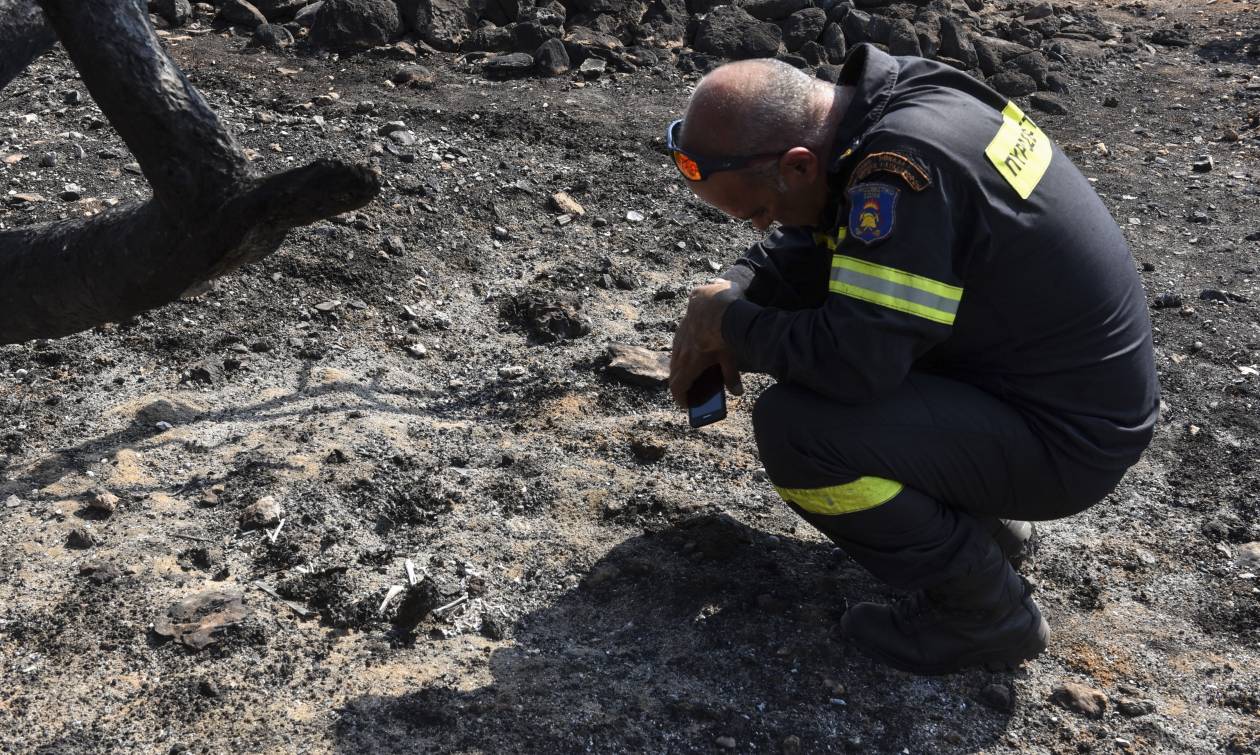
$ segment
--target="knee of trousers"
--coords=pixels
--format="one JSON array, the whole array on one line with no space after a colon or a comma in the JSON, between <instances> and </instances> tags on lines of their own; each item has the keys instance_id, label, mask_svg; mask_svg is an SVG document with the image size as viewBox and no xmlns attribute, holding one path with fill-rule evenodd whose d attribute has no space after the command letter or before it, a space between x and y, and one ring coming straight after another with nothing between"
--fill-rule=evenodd
<instances>
[{"instance_id":1,"label":"knee of trousers","mask_svg":"<svg viewBox=\"0 0 1260 755\"><path fill-rule=\"evenodd\" d=\"M795 397L796 390L782 385L774 385L762 393L755 404L752 414L754 437L762 464L770 481L776 485L796 487L809 480L813 464L804 450L800 431L802 405Z\"/></svg>"}]
</instances>

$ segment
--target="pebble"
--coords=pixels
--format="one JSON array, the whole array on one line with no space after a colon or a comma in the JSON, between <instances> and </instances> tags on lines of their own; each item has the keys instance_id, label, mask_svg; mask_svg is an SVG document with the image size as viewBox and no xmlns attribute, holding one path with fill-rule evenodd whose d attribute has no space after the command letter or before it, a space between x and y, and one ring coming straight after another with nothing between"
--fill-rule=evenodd
<instances>
[{"instance_id":1,"label":"pebble","mask_svg":"<svg viewBox=\"0 0 1260 755\"><path fill-rule=\"evenodd\" d=\"M377 129L377 134L381 136L387 136L398 131L404 131L407 129L407 125L401 121L391 121L383 124Z\"/></svg>"},{"instance_id":2,"label":"pebble","mask_svg":"<svg viewBox=\"0 0 1260 755\"><path fill-rule=\"evenodd\" d=\"M1199 173L1203 173L1210 172L1214 167L1214 159L1209 155L1202 155L1195 159L1191 166L1193 171Z\"/></svg>"},{"instance_id":3,"label":"pebble","mask_svg":"<svg viewBox=\"0 0 1260 755\"><path fill-rule=\"evenodd\" d=\"M402 237L397 235L390 235L385 238L383 244L386 251L395 256L401 256L405 254L406 248Z\"/></svg>"},{"instance_id":4,"label":"pebble","mask_svg":"<svg viewBox=\"0 0 1260 755\"><path fill-rule=\"evenodd\" d=\"M78 105L82 102L82 94L77 90L68 90L63 93L63 101L65 104L73 106Z\"/></svg>"},{"instance_id":5,"label":"pebble","mask_svg":"<svg viewBox=\"0 0 1260 755\"><path fill-rule=\"evenodd\" d=\"M1253 571L1260 568L1260 542L1254 541L1238 546L1236 558L1240 566L1245 569Z\"/></svg>"},{"instance_id":6,"label":"pebble","mask_svg":"<svg viewBox=\"0 0 1260 755\"><path fill-rule=\"evenodd\" d=\"M10 495L5 501L5 508L16 508L22 506L22 500L16 495Z\"/></svg>"},{"instance_id":7,"label":"pebble","mask_svg":"<svg viewBox=\"0 0 1260 755\"><path fill-rule=\"evenodd\" d=\"M273 496L263 496L248 506L242 511L240 519L242 528L270 527L278 523L283 514L283 509Z\"/></svg>"},{"instance_id":8,"label":"pebble","mask_svg":"<svg viewBox=\"0 0 1260 755\"><path fill-rule=\"evenodd\" d=\"M418 343L416 344L408 345L405 350L412 356L416 358L426 358L428 355L428 349L422 344Z\"/></svg>"},{"instance_id":9,"label":"pebble","mask_svg":"<svg viewBox=\"0 0 1260 755\"><path fill-rule=\"evenodd\" d=\"M567 215L581 217L585 215L585 208L566 192L558 192L551 197L551 203L553 208L560 213Z\"/></svg>"},{"instance_id":10,"label":"pebble","mask_svg":"<svg viewBox=\"0 0 1260 755\"><path fill-rule=\"evenodd\" d=\"M1049 699L1065 708L1090 718L1101 718L1106 710L1108 701L1106 695L1102 692L1086 685L1069 682L1055 687Z\"/></svg>"},{"instance_id":11,"label":"pebble","mask_svg":"<svg viewBox=\"0 0 1260 755\"><path fill-rule=\"evenodd\" d=\"M733 737L727 736L720 736L715 739L715 744L719 747L726 749L735 749L737 745L736 741Z\"/></svg>"},{"instance_id":12,"label":"pebble","mask_svg":"<svg viewBox=\"0 0 1260 755\"><path fill-rule=\"evenodd\" d=\"M499 368L498 373L499 377L506 380L518 379L524 377L527 372L525 367L517 365L507 365Z\"/></svg>"},{"instance_id":13,"label":"pebble","mask_svg":"<svg viewBox=\"0 0 1260 755\"><path fill-rule=\"evenodd\" d=\"M637 223L644 221L645 217L643 213L632 210L626 213L625 218L628 222Z\"/></svg>"},{"instance_id":14,"label":"pebble","mask_svg":"<svg viewBox=\"0 0 1260 755\"><path fill-rule=\"evenodd\" d=\"M329 313L334 311L341 306L341 302L337 300L330 300L318 303L314 305L314 309L322 313Z\"/></svg>"},{"instance_id":15,"label":"pebble","mask_svg":"<svg viewBox=\"0 0 1260 755\"><path fill-rule=\"evenodd\" d=\"M1154 298L1152 305L1154 309L1174 308L1182 306L1182 300L1179 295L1172 293L1161 293Z\"/></svg>"},{"instance_id":16,"label":"pebble","mask_svg":"<svg viewBox=\"0 0 1260 755\"><path fill-rule=\"evenodd\" d=\"M1013 709L1013 693L1008 685L997 683L993 683L985 686L980 692L980 701L985 705L995 710L1006 712Z\"/></svg>"},{"instance_id":17,"label":"pebble","mask_svg":"<svg viewBox=\"0 0 1260 755\"><path fill-rule=\"evenodd\" d=\"M614 344L608 347L609 364L606 370L610 377L624 383L649 387L665 386L669 378L669 352L652 350L637 346L622 344Z\"/></svg>"},{"instance_id":18,"label":"pebble","mask_svg":"<svg viewBox=\"0 0 1260 755\"><path fill-rule=\"evenodd\" d=\"M63 190L59 195L60 199L67 202L73 202L81 199L83 192L83 188L74 183L68 183L63 186Z\"/></svg>"},{"instance_id":19,"label":"pebble","mask_svg":"<svg viewBox=\"0 0 1260 755\"><path fill-rule=\"evenodd\" d=\"M85 549L93 547L98 542L92 532L82 525L76 525L70 529L66 541L66 546L73 549Z\"/></svg>"},{"instance_id":20,"label":"pebble","mask_svg":"<svg viewBox=\"0 0 1260 755\"><path fill-rule=\"evenodd\" d=\"M87 500L87 505L89 509L107 514L113 513L116 509L119 501L119 497L106 490L99 490L92 493Z\"/></svg>"},{"instance_id":21,"label":"pebble","mask_svg":"<svg viewBox=\"0 0 1260 755\"><path fill-rule=\"evenodd\" d=\"M39 163L41 167L51 168L52 167L56 167L59 161L59 156L57 152L46 152L41 158Z\"/></svg>"},{"instance_id":22,"label":"pebble","mask_svg":"<svg viewBox=\"0 0 1260 755\"><path fill-rule=\"evenodd\" d=\"M1154 701L1129 698L1123 698L1117 704L1117 710L1123 715L1130 718L1134 718L1148 715L1154 712L1156 707Z\"/></svg>"},{"instance_id":23,"label":"pebble","mask_svg":"<svg viewBox=\"0 0 1260 755\"><path fill-rule=\"evenodd\" d=\"M495 239L502 240L507 240L510 238L510 234L507 228L500 226L495 226L492 230L492 234Z\"/></svg>"}]
</instances>

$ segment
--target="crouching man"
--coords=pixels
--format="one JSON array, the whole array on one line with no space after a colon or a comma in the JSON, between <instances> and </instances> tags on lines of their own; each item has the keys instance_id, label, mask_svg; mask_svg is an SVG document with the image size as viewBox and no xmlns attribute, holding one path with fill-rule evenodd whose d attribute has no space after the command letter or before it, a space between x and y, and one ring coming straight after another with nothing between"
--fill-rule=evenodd
<instances>
[{"instance_id":1,"label":"crouching man","mask_svg":"<svg viewBox=\"0 0 1260 755\"><path fill-rule=\"evenodd\" d=\"M1049 630L1027 586L1011 565L1029 549L1033 521L1066 517L1092 506L1111 492L1151 440L1159 399L1145 297L1123 235L1087 181L1038 126L1009 101L961 72L926 59L893 57L864 44L852 51L836 86L772 60L746 61L720 67L699 82L683 118L667 130L670 153L692 192L707 203L762 230L782 224L722 276L693 292L673 344L671 391L680 404L694 379L713 363L721 363L730 391L740 393L738 369L769 374L778 381L757 400L753 415L756 440L768 476L785 502L877 577L908 594L893 605L857 604L842 619L844 636L875 658L904 671L945 674L967 666L1012 667L1045 649Z\"/></svg>"}]
</instances>

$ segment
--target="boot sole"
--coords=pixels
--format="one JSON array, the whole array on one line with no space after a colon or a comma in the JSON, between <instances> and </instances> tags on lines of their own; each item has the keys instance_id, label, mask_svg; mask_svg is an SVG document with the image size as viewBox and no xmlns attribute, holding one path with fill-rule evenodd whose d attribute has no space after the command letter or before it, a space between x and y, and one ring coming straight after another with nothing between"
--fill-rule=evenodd
<instances>
[{"instance_id":1,"label":"boot sole","mask_svg":"<svg viewBox=\"0 0 1260 755\"><path fill-rule=\"evenodd\" d=\"M1016 647L1005 649L999 652L987 649L964 655L945 663L929 665L917 665L896 657L890 656L872 648L868 648L857 642L852 643L865 654L887 666L912 674L933 676L951 674L973 667L982 667L990 671L1013 671L1024 663L1037 657L1045 650L1048 644L1049 628L1047 622L1042 617L1038 625L1024 636Z\"/></svg>"}]
</instances>

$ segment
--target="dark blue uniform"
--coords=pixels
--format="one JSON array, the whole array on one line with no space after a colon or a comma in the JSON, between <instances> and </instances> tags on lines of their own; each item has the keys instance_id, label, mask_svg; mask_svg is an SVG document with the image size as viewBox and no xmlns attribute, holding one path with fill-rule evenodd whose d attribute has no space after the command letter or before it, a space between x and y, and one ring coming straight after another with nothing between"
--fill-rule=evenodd
<instances>
[{"instance_id":1,"label":"dark blue uniform","mask_svg":"<svg viewBox=\"0 0 1260 755\"><path fill-rule=\"evenodd\" d=\"M901 586L922 586L967 569L965 542L977 536L974 515L1046 520L1074 513L1104 498L1151 439L1159 401L1145 297L1123 235L1085 178L1051 140L1012 103L960 71L925 59L892 57L869 45L852 51L839 82L857 90L840 124L828 173L832 191L829 227L784 227L753 248L725 276L745 287L745 298L729 306L722 323L723 336L744 367L779 379L760 399L753 415L758 444L770 478L786 500L878 575Z\"/></svg>"}]
</instances>

